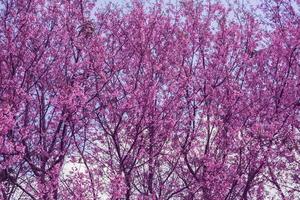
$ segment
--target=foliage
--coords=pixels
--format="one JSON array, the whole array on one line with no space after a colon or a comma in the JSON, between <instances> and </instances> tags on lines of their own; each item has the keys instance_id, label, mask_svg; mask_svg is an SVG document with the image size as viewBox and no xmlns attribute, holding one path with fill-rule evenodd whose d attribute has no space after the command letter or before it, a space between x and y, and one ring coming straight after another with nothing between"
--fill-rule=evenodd
<instances>
[{"instance_id":1,"label":"foliage","mask_svg":"<svg viewBox=\"0 0 300 200\"><path fill-rule=\"evenodd\" d=\"M151 3L135 0L123 7L109 4L95 12L95 2L90 0L2 0L0 6L0 199L40 199L47 200L70 199L86 200L107 199L203 199L208 200L261 199L293 199L300 196L300 148L300 111L300 25L299 1L278 0L266 1L255 7L249 7L238 2L229 5L218 2L189 0L170 5L163 1Z\"/></svg>"}]
</instances>

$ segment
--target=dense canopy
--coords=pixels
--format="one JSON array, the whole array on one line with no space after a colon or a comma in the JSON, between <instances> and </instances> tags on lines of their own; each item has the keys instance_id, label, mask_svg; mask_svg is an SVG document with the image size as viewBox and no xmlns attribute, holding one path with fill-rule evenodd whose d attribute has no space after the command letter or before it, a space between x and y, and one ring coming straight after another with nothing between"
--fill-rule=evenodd
<instances>
[{"instance_id":1,"label":"dense canopy","mask_svg":"<svg viewBox=\"0 0 300 200\"><path fill-rule=\"evenodd\" d=\"M271 0L261 1L255 6L241 1L185 0L176 2L131 0L119 6L112 3L97 9L97 2L90 0L0 0L0 200L92 200L107 199L122 200L263 200L271 199L294 200L300 198L300 0Z\"/></svg>"}]
</instances>

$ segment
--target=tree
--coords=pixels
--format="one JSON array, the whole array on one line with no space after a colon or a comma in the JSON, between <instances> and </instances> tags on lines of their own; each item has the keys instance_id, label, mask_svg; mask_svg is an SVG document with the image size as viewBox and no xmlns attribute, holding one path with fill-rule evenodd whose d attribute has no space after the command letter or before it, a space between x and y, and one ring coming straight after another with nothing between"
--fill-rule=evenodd
<instances>
[{"instance_id":1,"label":"tree","mask_svg":"<svg viewBox=\"0 0 300 200\"><path fill-rule=\"evenodd\" d=\"M42 199L47 200L70 199L221 199L269 199L273 196L278 199L294 199L299 195L299 118L300 94L299 29L300 3L296 1L266 1L254 8L241 3L226 4L212 1L182 1L175 4L158 1L152 3L135 0L121 7L111 3L95 12L95 1L89 0L56 1L6 0L0 4L0 167L0 199Z\"/></svg>"}]
</instances>

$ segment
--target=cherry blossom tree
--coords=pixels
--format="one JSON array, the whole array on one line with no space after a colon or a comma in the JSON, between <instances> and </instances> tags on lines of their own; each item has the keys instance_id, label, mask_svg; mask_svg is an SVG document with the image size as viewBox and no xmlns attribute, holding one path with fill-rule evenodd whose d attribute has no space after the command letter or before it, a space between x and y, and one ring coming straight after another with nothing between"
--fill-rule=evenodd
<instances>
[{"instance_id":1,"label":"cherry blossom tree","mask_svg":"<svg viewBox=\"0 0 300 200\"><path fill-rule=\"evenodd\" d=\"M241 2L227 3L191 0L169 3L165 1L148 2L133 0L121 6L111 3L97 10L95 0L1 0L0 6L0 199L41 199L45 200L78 199L94 200L99 199L203 199L208 200L261 199L296 199L299 195L300 135L300 85L299 36L300 2L291 0L265 1L254 7Z\"/></svg>"}]
</instances>

